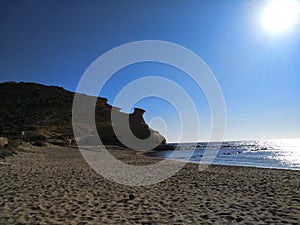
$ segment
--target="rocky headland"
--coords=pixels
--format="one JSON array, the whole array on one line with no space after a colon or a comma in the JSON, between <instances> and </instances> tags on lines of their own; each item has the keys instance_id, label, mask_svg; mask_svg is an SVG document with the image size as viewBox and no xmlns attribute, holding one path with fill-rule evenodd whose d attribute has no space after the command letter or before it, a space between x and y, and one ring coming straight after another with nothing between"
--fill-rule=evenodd
<instances>
[{"instance_id":1,"label":"rocky headland","mask_svg":"<svg viewBox=\"0 0 300 225\"><path fill-rule=\"evenodd\" d=\"M36 83L20 82L6 82L0 84L0 136L7 137L11 140L17 140L22 139L25 141L37 146L57 145L64 146L74 146L76 144L73 132L72 119L72 106L75 93L56 86L48 86ZM143 140L152 134L157 140L158 144L158 148L165 148L166 142L165 138L148 126L142 117L146 110L135 108L133 113L129 114L121 112L120 108L109 105L106 98L97 97L95 107L95 119L97 131L103 144L108 145L116 145L121 146L123 145L118 138L113 129L111 119L111 112L114 110L120 118L124 116L129 119L130 128L135 137ZM82 121L79 125L82 132L82 139L87 141L90 136L89 131L89 124ZM80 94L83 105L88 104L94 101L96 97ZM81 112L84 116L86 108L82 106Z\"/></svg>"}]
</instances>

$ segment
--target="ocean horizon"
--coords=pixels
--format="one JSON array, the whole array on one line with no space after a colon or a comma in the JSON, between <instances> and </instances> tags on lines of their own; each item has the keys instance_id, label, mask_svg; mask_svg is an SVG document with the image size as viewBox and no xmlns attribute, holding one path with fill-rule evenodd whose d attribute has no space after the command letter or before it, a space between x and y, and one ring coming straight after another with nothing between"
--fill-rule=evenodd
<instances>
[{"instance_id":1,"label":"ocean horizon","mask_svg":"<svg viewBox=\"0 0 300 225\"><path fill-rule=\"evenodd\" d=\"M176 150L169 150L149 153L150 156L182 161L193 162L202 164L207 163L218 165L239 166L243 166L264 168L281 169L300 170L300 139L272 139L268 140L258 140L236 141L210 142L173 143L169 145L176 146Z\"/></svg>"}]
</instances>

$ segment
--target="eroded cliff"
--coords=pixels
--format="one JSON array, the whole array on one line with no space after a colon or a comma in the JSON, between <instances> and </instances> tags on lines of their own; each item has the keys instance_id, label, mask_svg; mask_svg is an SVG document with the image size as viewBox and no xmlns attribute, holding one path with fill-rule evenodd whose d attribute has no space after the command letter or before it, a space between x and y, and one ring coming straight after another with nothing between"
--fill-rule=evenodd
<instances>
[{"instance_id":1,"label":"eroded cliff","mask_svg":"<svg viewBox=\"0 0 300 225\"><path fill-rule=\"evenodd\" d=\"M0 84L0 136L5 136L11 139L22 139L22 131L26 140L36 145L46 145L47 143L59 145L75 145L75 140L73 132L72 119L72 110L74 93L57 86L48 86L40 84L23 82L7 82ZM132 114L123 113L120 108L114 107L108 104L106 98L96 98L95 115L96 128L103 144L123 145L120 141L112 127L111 112L114 111L117 119L113 123L118 123L123 118L128 118L130 128L135 137L139 139L145 139L152 134L159 139L162 146L166 143L165 138L161 136L158 132L151 129L145 122L143 118L144 109L135 108ZM89 135L89 125L82 116L80 123L81 139ZM83 104L88 104L95 100L95 97L80 94ZM82 105L81 110L82 115L85 115L86 108Z\"/></svg>"}]
</instances>

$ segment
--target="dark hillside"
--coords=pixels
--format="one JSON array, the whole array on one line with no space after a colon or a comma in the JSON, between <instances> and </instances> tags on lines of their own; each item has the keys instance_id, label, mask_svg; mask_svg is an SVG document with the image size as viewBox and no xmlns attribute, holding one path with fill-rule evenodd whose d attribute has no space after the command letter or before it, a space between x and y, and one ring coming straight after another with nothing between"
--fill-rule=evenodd
<instances>
[{"instance_id":1,"label":"dark hillside","mask_svg":"<svg viewBox=\"0 0 300 225\"><path fill-rule=\"evenodd\" d=\"M20 82L8 82L0 84L0 136L5 136L11 139L22 139L21 132L24 131L28 142L38 145L44 145L47 143L62 145L69 145L75 143L74 139L72 123L72 108L74 93L66 90L60 87L43 85L34 83ZM102 140L106 144L120 144L118 140L115 136L111 126L110 115L112 109L121 110L107 104L107 99L103 98L98 98L96 106L96 117L97 128ZM149 128L144 121L143 116L144 110L139 109L135 109L134 113L129 115L132 130L135 135L140 138L146 138L153 132L161 137L164 144L166 140L156 132ZM85 101L89 101L94 98L82 94ZM84 106L83 111L84 114Z\"/></svg>"}]
</instances>

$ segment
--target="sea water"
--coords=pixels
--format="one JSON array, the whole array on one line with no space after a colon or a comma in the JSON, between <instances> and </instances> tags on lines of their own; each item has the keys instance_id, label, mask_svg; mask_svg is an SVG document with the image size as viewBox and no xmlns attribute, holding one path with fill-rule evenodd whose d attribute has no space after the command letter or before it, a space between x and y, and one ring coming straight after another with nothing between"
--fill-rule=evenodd
<instances>
[{"instance_id":1,"label":"sea water","mask_svg":"<svg viewBox=\"0 0 300 225\"><path fill-rule=\"evenodd\" d=\"M241 141L217 142L210 142L171 144L177 147L175 151L163 151L151 153L151 156L166 158L183 161L188 161L202 163L206 163L237 166L247 166L267 168L288 169L300 170L300 139L287 139L285 140Z\"/></svg>"}]
</instances>

